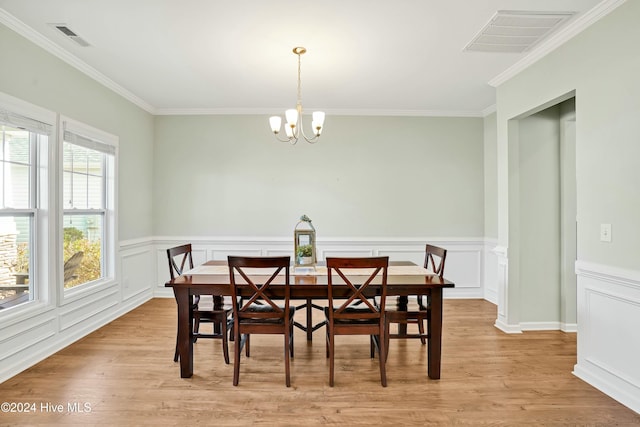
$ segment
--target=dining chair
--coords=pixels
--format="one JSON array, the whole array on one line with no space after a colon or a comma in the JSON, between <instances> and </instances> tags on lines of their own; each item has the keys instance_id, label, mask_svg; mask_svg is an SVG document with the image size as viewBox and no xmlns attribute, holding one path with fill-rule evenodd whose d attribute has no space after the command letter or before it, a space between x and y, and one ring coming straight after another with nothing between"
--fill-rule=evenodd
<instances>
[{"instance_id":1,"label":"dining chair","mask_svg":"<svg viewBox=\"0 0 640 427\"><path fill-rule=\"evenodd\" d=\"M241 350L245 348L246 357L250 357L250 334L282 334L284 338L284 358L286 386L290 388L290 357L294 357L293 330L293 318L296 308L290 305L290 256L272 257L252 257L228 256L232 300L242 302L233 306L234 358L234 366L233 385L237 387L239 380ZM283 286L284 299L281 295L274 296L272 288L275 283L279 286ZM277 300L280 304L273 301Z\"/></svg>"},{"instance_id":2,"label":"dining chair","mask_svg":"<svg viewBox=\"0 0 640 427\"><path fill-rule=\"evenodd\" d=\"M327 280L328 288L328 305L325 309L325 315L327 320L326 349L330 364L329 381L330 386L334 387L335 359L335 336L340 335L370 335L371 358L375 357L375 348L378 348L381 381L382 386L387 387L385 362L387 354L385 348L386 344L384 314L387 289L387 279L388 257L341 258L335 257L326 257L328 276ZM370 298L372 293L372 284L379 289L376 293L381 297L381 306L376 306Z\"/></svg>"},{"instance_id":3,"label":"dining chair","mask_svg":"<svg viewBox=\"0 0 640 427\"><path fill-rule=\"evenodd\" d=\"M385 329L387 332L386 338L403 339L407 338L412 339L420 339L423 346L429 337L429 325L431 313L430 306L430 295L416 295L418 296L408 298L394 297L387 297L384 311L385 315ZM447 250L430 244L426 244L425 249L425 253L424 268L429 269L439 276L443 278ZM417 324L418 328L418 333L408 333L405 327L409 324ZM391 322L399 325L397 333L391 334L390 327ZM427 322L427 332L425 333L424 322ZM380 299L376 297L376 303L380 306ZM387 341L386 349L388 353L389 346ZM401 325L405 328L401 331Z\"/></svg>"},{"instance_id":4,"label":"dining chair","mask_svg":"<svg viewBox=\"0 0 640 427\"><path fill-rule=\"evenodd\" d=\"M193 301L192 306L194 319L193 328L193 341L196 342L198 338L209 338L222 340L224 360L226 364L229 364L228 340L228 328L231 323L229 316L232 312L232 306L223 304L221 307L215 307L214 301L212 295L195 295ZM193 265L192 248L191 244L185 244L167 249L167 254L169 266L170 276L172 280L178 276L182 275L185 269L193 269ZM212 323L213 332L209 334L200 332L200 323ZM176 338L176 347L174 357L174 363L179 360L178 343Z\"/></svg>"}]
</instances>

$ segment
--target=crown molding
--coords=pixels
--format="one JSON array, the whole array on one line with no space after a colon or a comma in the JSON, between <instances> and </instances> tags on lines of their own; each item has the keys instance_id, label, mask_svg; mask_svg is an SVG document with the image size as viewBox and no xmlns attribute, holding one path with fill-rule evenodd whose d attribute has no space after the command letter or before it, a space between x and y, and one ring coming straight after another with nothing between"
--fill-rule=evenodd
<instances>
[{"instance_id":1,"label":"crown molding","mask_svg":"<svg viewBox=\"0 0 640 427\"><path fill-rule=\"evenodd\" d=\"M486 117L496 112L497 111L497 107L496 104L492 104L494 105L491 105L482 110L482 117Z\"/></svg>"},{"instance_id":2,"label":"crown molding","mask_svg":"<svg viewBox=\"0 0 640 427\"><path fill-rule=\"evenodd\" d=\"M75 68L144 110L155 115L155 108L148 103L121 86L61 47L1 8L0 9L0 22L12 30L56 57L62 60Z\"/></svg>"},{"instance_id":3,"label":"crown molding","mask_svg":"<svg viewBox=\"0 0 640 427\"><path fill-rule=\"evenodd\" d=\"M598 5L552 36L536 48L529 54L505 71L488 82L490 86L495 87L499 86L529 67L539 60L565 43L601 19L626 2L628 0L604 0Z\"/></svg>"},{"instance_id":4,"label":"crown molding","mask_svg":"<svg viewBox=\"0 0 640 427\"><path fill-rule=\"evenodd\" d=\"M413 117L475 117L480 118L485 116L484 111L473 111L469 110L465 111L411 110L361 110L337 109L335 110L324 110L327 115L334 116L390 116ZM159 108L154 111L154 115L172 115L176 116L185 115L275 115L282 114L282 110L268 109L222 108Z\"/></svg>"},{"instance_id":5,"label":"crown molding","mask_svg":"<svg viewBox=\"0 0 640 427\"><path fill-rule=\"evenodd\" d=\"M0 7L0 22L26 39L85 74L96 81L152 115L265 115L281 114L281 111L271 108L252 109L246 108L157 108L118 84L100 72L4 10ZM402 117L457 117L480 118L487 116L486 110L416 110L364 109L337 109L324 111L329 115L338 116L379 116Z\"/></svg>"}]
</instances>

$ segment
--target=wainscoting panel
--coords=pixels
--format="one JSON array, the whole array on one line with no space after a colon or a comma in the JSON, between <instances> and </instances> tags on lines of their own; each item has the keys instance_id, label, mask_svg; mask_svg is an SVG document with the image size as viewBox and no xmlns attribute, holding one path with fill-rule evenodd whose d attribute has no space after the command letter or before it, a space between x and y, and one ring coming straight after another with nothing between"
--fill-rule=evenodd
<instances>
[{"instance_id":1,"label":"wainscoting panel","mask_svg":"<svg viewBox=\"0 0 640 427\"><path fill-rule=\"evenodd\" d=\"M483 282L484 278L486 245L483 239L419 239L333 238L319 238L317 242L318 259L322 260L328 257L353 256L357 257L370 256L389 256L391 260L410 260L421 266L424 262L424 246L426 242L446 248L448 252L445 272L445 276L456 283L456 289L445 289L444 297L449 298L484 298ZM166 256L167 248L188 242L192 243L194 250L194 264L198 265L207 260L225 260L228 255L261 256L293 256L293 240L288 238L237 237L231 238L158 237L154 238L157 264L155 269L157 278L154 295L158 297L173 297L172 291L163 285L169 278Z\"/></svg>"},{"instance_id":2,"label":"wainscoting panel","mask_svg":"<svg viewBox=\"0 0 640 427\"><path fill-rule=\"evenodd\" d=\"M59 299L57 290L61 285L51 284L50 300L35 301L2 310L0 317L0 382L15 375L124 314L151 298L157 277L154 273L156 262L153 256L154 245L152 239L141 239L135 241L121 242L117 267L116 276L113 281L103 285L79 289L63 299Z\"/></svg>"},{"instance_id":3,"label":"wainscoting panel","mask_svg":"<svg viewBox=\"0 0 640 427\"><path fill-rule=\"evenodd\" d=\"M142 247L129 248L125 251L121 251L122 290L122 296L123 300L127 300L138 297L145 294L149 294L155 282L155 276L148 273L154 271L155 264L154 253L149 245Z\"/></svg>"},{"instance_id":4,"label":"wainscoting panel","mask_svg":"<svg viewBox=\"0 0 640 427\"><path fill-rule=\"evenodd\" d=\"M60 307L58 311L58 315L60 331L63 332L69 329L77 326L82 329L86 323L97 317L101 313L119 304L120 298L119 287L115 284L105 288L97 289L82 298L77 299L72 302Z\"/></svg>"},{"instance_id":5,"label":"wainscoting panel","mask_svg":"<svg viewBox=\"0 0 640 427\"><path fill-rule=\"evenodd\" d=\"M640 411L640 366L638 359L640 352L640 272L616 269L611 267L577 261L576 268L578 283L578 361L574 368L574 374L639 413Z\"/></svg>"}]
</instances>

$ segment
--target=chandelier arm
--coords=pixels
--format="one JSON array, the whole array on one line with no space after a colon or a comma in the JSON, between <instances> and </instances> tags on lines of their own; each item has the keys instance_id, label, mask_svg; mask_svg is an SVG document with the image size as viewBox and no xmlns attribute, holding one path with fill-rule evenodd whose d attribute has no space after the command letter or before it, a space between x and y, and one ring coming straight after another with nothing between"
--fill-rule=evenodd
<instances>
[{"instance_id":1,"label":"chandelier arm","mask_svg":"<svg viewBox=\"0 0 640 427\"><path fill-rule=\"evenodd\" d=\"M314 133L314 136L310 138L307 136L302 125L302 119L300 118L298 127L299 127L300 134L301 134L306 141L310 143L314 143L318 141L319 140L319 136Z\"/></svg>"},{"instance_id":2,"label":"chandelier arm","mask_svg":"<svg viewBox=\"0 0 640 427\"><path fill-rule=\"evenodd\" d=\"M295 140L297 143L297 138L294 137L290 138L282 138L277 134L279 133L274 133L274 135L277 140L281 142L291 142L292 144L292 145L296 143L290 141Z\"/></svg>"}]
</instances>

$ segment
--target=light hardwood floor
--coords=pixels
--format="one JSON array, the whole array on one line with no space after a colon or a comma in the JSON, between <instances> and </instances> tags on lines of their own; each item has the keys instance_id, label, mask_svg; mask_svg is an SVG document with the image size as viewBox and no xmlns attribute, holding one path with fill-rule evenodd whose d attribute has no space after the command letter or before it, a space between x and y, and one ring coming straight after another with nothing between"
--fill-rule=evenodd
<instances>
[{"instance_id":1,"label":"light hardwood floor","mask_svg":"<svg viewBox=\"0 0 640 427\"><path fill-rule=\"evenodd\" d=\"M173 299L154 299L140 307L0 385L0 401L32 405L37 411L29 413L0 413L0 425L221 425L225 426L400 425L610 426L640 425L640 416L571 374L576 358L576 335L553 331L509 335L495 329L496 307L482 300L445 300L442 376L440 381L429 380L426 374L426 348L416 340L392 340L387 364L388 388L381 388L377 360L369 358L368 337L339 337L337 343L335 388L328 387L328 364L325 356L324 329L317 331L310 345L301 331L296 330L291 389L284 386L283 346L281 336L253 336L249 360L242 355L239 387L232 387L233 367L223 364L220 340L200 340L196 343L194 376L188 380L179 378L179 364L172 362L175 340L176 307ZM54 412L56 405L62 405L62 413Z\"/></svg>"}]
</instances>

